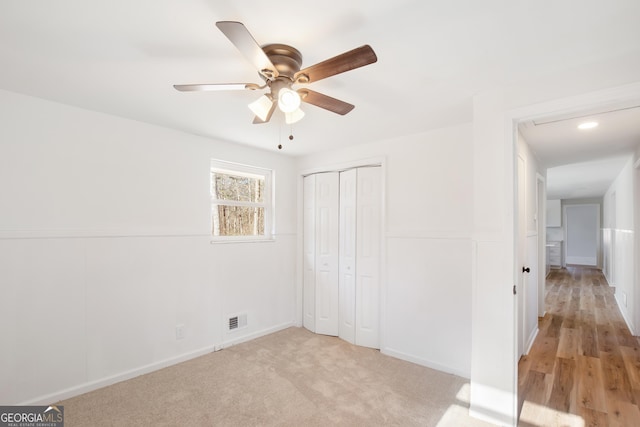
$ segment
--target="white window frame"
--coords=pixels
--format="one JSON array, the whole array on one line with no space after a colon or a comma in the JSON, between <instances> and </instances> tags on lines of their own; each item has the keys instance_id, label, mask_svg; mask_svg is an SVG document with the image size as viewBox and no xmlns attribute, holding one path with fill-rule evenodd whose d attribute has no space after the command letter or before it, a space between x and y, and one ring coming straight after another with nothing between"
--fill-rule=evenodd
<instances>
[{"instance_id":1,"label":"white window frame","mask_svg":"<svg viewBox=\"0 0 640 427\"><path fill-rule=\"evenodd\" d=\"M212 243L237 242L262 242L274 240L274 223L273 219L274 205L274 171L270 169L266 168L236 163L222 160L212 159L210 169L210 181L209 185L210 191L210 226ZM240 206L259 207L264 208L264 235L238 236L217 236L213 234L213 226L214 206L220 204L234 206ZM211 180L211 176L215 172L241 176L264 178L264 201L260 203L258 202L248 202L216 199L212 190L213 186Z\"/></svg>"}]
</instances>

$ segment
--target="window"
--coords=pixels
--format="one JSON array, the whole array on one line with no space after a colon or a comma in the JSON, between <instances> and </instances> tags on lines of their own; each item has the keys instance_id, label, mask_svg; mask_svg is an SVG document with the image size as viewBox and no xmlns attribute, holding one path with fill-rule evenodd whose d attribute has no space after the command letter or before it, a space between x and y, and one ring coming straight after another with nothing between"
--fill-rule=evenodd
<instances>
[{"instance_id":1,"label":"window","mask_svg":"<svg viewBox=\"0 0 640 427\"><path fill-rule=\"evenodd\" d=\"M215 239L223 241L228 240L236 241L249 240L267 240L272 238L272 171L267 169L214 160L211 162L211 196L212 234Z\"/></svg>"}]
</instances>

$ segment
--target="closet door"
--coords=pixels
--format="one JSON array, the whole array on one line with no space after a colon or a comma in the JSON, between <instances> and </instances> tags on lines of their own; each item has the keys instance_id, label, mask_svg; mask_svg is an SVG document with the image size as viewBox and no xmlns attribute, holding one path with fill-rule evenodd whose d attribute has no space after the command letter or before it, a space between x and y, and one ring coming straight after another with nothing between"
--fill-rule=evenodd
<instances>
[{"instance_id":1,"label":"closet door","mask_svg":"<svg viewBox=\"0 0 640 427\"><path fill-rule=\"evenodd\" d=\"M320 173L304 178L304 243L303 325L308 329L319 334L336 335L349 342L368 347L379 348L381 213L381 167L367 167L340 172Z\"/></svg>"},{"instance_id":2,"label":"closet door","mask_svg":"<svg viewBox=\"0 0 640 427\"><path fill-rule=\"evenodd\" d=\"M379 348L380 312L380 278L381 220L382 180L380 167L358 168L357 174L356 261L356 291L355 298L356 304L355 337L355 344L368 347Z\"/></svg>"},{"instance_id":3,"label":"closet door","mask_svg":"<svg viewBox=\"0 0 640 427\"><path fill-rule=\"evenodd\" d=\"M340 255L339 268L339 337L355 345L356 296L356 238L357 170L353 169L340 173L340 216L339 251Z\"/></svg>"},{"instance_id":4,"label":"closet door","mask_svg":"<svg viewBox=\"0 0 640 427\"><path fill-rule=\"evenodd\" d=\"M315 174L315 323L316 333L337 336L339 332L339 312L338 261L339 173L335 172Z\"/></svg>"},{"instance_id":5,"label":"closet door","mask_svg":"<svg viewBox=\"0 0 640 427\"><path fill-rule=\"evenodd\" d=\"M303 196L303 300L303 326L312 332L316 332L315 311L315 278L316 272L315 267L316 263L315 250L316 243L315 232L315 192L316 182L315 175L304 177Z\"/></svg>"}]
</instances>

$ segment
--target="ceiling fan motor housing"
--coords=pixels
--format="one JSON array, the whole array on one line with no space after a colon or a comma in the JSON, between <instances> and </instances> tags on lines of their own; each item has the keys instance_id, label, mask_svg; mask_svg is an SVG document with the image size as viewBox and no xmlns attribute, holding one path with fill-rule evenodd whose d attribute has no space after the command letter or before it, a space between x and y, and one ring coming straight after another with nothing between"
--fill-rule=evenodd
<instances>
[{"instance_id":1,"label":"ceiling fan motor housing","mask_svg":"<svg viewBox=\"0 0 640 427\"><path fill-rule=\"evenodd\" d=\"M291 46L283 44L269 44L262 46L262 49L274 65L280 76L284 76L293 82L294 74L300 70L302 63L302 54L298 50ZM263 78L267 79L262 73Z\"/></svg>"}]
</instances>

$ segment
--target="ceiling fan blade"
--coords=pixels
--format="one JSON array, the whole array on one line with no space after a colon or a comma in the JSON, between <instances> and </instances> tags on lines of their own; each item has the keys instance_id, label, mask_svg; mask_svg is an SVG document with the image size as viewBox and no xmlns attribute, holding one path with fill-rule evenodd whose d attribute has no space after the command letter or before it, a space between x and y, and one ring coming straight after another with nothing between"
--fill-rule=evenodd
<instances>
[{"instance_id":1,"label":"ceiling fan blade","mask_svg":"<svg viewBox=\"0 0 640 427\"><path fill-rule=\"evenodd\" d=\"M341 115L345 115L355 108L355 106L345 102L317 92L304 88L297 91L300 95L302 101L319 107Z\"/></svg>"},{"instance_id":2,"label":"ceiling fan blade","mask_svg":"<svg viewBox=\"0 0 640 427\"><path fill-rule=\"evenodd\" d=\"M377 57L372 48L368 44L344 53L299 71L294 76L294 81L301 83L311 83L338 74L358 68L373 63L377 62Z\"/></svg>"},{"instance_id":3,"label":"ceiling fan blade","mask_svg":"<svg viewBox=\"0 0 640 427\"><path fill-rule=\"evenodd\" d=\"M247 89L254 90L261 88L259 85L252 83L231 83L227 84L194 84L172 85L176 90L184 92L197 91L215 91L238 90L243 90Z\"/></svg>"},{"instance_id":4,"label":"ceiling fan blade","mask_svg":"<svg viewBox=\"0 0 640 427\"><path fill-rule=\"evenodd\" d=\"M276 102L273 102L271 107L264 121L259 118L261 117L255 116L253 122L253 124L263 124L269 122L272 116L277 104Z\"/></svg>"},{"instance_id":5,"label":"ceiling fan blade","mask_svg":"<svg viewBox=\"0 0 640 427\"><path fill-rule=\"evenodd\" d=\"M264 76L269 79L274 78L278 76L278 72L276 68L265 53L260 46L246 28L241 22L231 21L220 21L215 24L236 47L257 69Z\"/></svg>"}]
</instances>

